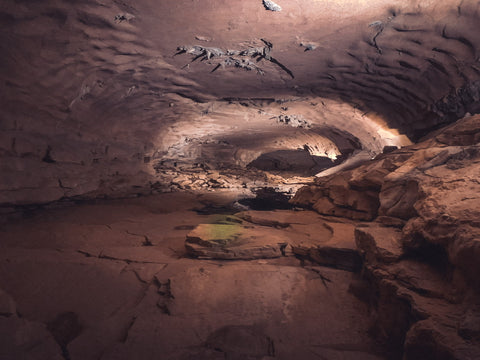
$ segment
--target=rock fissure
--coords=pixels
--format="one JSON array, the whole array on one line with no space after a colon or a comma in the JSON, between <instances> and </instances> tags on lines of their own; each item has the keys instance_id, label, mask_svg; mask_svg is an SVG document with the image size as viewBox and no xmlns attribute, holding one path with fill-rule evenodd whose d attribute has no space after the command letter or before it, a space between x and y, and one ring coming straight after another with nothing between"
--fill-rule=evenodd
<instances>
[{"instance_id":1,"label":"rock fissure","mask_svg":"<svg viewBox=\"0 0 480 360\"><path fill-rule=\"evenodd\" d=\"M77 253L84 255L86 257L92 257L94 258L107 260L124 262L128 264L132 263L147 264L153 264L166 265L166 264L162 262L148 261L143 261L126 258L120 258L114 257L101 253L97 255L94 254L86 251L81 250L77 250Z\"/></svg>"}]
</instances>

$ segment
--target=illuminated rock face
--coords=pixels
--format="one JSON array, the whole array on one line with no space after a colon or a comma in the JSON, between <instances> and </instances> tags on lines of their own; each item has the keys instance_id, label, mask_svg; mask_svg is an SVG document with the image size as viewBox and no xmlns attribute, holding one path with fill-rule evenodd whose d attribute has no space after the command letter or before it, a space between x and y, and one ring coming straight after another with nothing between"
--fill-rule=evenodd
<instances>
[{"instance_id":1,"label":"illuminated rock face","mask_svg":"<svg viewBox=\"0 0 480 360\"><path fill-rule=\"evenodd\" d=\"M253 161L273 152L308 149L312 156L342 159L361 150L370 155L378 153L386 146L403 146L412 140L436 127L478 110L480 68L477 63L478 35L478 4L474 1L389 1L302 1L277 3L283 11L269 11L262 1L236 2L186 1L160 1L111 2L83 1L73 3L8 1L1 7L1 65L1 158L0 203L13 205L51 202L57 199L131 195L156 191L191 188L208 189L212 171L222 170L229 187L239 186L254 177L265 185L273 180L253 174L241 180L235 176ZM197 181L199 175L206 177L204 184ZM183 178L180 185L174 178Z\"/></svg>"}]
</instances>

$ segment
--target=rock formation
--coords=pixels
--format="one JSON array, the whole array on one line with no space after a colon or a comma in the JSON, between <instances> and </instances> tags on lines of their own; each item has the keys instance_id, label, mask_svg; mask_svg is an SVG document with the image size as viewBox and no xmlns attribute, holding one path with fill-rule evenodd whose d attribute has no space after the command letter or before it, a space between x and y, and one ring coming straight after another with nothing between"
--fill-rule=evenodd
<instances>
[{"instance_id":1,"label":"rock formation","mask_svg":"<svg viewBox=\"0 0 480 360\"><path fill-rule=\"evenodd\" d=\"M479 338L474 329L464 329L472 325L470 318L478 318L479 284L477 276L480 245L478 234L478 175L480 175L478 137L480 133L480 116L471 116L433 134L419 143L379 156L375 159L352 170L342 171L336 174L318 178L313 185L300 189L292 200L293 204L310 206L321 214L375 221L358 224L355 230L356 245L364 260L362 274L370 284L369 293L375 288L376 298L370 300L377 309L375 329L394 349L404 346L404 359L471 359L480 356Z\"/></svg>"},{"instance_id":2,"label":"rock formation","mask_svg":"<svg viewBox=\"0 0 480 360\"><path fill-rule=\"evenodd\" d=\"M475 0L306 1L120 0L42 1L4 0L0 6L0 279L0 358L10 359L321 359L480 359L479 207L480 75L480 4Z\"/></svg>"}]
</instances>

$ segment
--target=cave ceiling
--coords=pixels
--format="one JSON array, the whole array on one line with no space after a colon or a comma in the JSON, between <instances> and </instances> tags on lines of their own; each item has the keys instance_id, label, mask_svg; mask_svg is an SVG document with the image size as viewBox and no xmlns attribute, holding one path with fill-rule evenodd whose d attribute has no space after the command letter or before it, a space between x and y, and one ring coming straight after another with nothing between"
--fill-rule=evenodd
<instances>
[{"instance_id":1,"label":"cave ceiling","mask_svg":"<svg viewBox=\"0 0 480 360\"><path fill-rule=\"evenodd\" d=\"M402 146L436 128L478 110L480 67L478 60L478 20L480 3L476 1L367 1L313 0L277 1L282 11L270 11L261 0L237 1L180 0L175 2L147 0L22 1L5 0L0 6L0 20L2 24L0 66L2 154L13 159L7 171L19 171L26 167L25 158L68 166L106 163L97 177L116 172L114 160L126 159L137 167L148 165L147 173L163 161L185 159L191 162L219 157L227 144L226 156L236 165L246 165L264 152L305 147L331 158L362 148L377 153L386 145Z\"/></svg>"}]
</instances>

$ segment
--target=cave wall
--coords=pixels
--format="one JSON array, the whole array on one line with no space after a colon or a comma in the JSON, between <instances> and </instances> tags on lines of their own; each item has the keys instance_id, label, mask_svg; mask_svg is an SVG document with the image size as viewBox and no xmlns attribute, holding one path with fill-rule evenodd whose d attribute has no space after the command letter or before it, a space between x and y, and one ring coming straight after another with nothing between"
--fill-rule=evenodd
<instances>
[{"instance_id":1,"label":"cave wall","mask_svg":"<svg viewBox=\"0 0 480 360\"><path fill-rule=\"evenodd\" d=\"M66 1L48 0L35 2L6 0L0 8L1 35L0 96L0 205L9 206L49 202L65 198L84 198L131 195L165 189L185 169L197 167L210 170L241 169L263 154L279 150L313 149L314 155L333 157L362 150L372 156L388 145L402 146L432 130L478 109L480 68L478 64L478 1L468 1L294 1L281 3L282 11L270 12L257 0L239 2L225 1Z\"/></svg>"}]
</instances>

